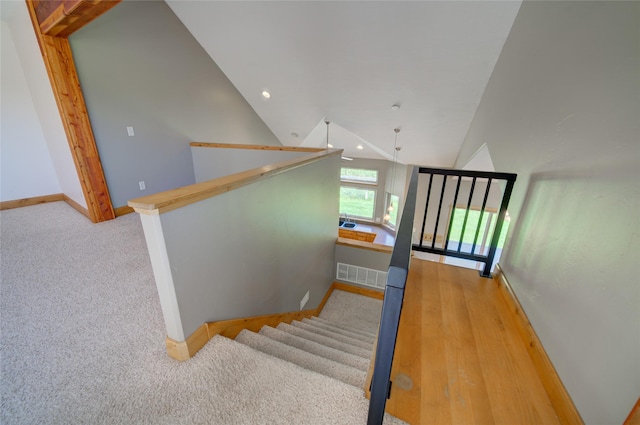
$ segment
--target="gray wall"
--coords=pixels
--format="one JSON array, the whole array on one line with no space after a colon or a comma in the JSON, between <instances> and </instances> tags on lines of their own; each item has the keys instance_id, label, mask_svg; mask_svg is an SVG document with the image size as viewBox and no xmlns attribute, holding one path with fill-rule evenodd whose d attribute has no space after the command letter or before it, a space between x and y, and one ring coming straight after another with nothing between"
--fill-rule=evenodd
<instances>
[{"instance_id":1,"label":"gray wall","mask_svg":"<svg viewBox=\"0 0 640 425\"><path fill-rule=\"evenodd\" d=\"M525 2L520 11L482 99L456 164L461 167L486 141L497 171L511 171L519 173L510 209L512 220L510 235L501 262L506 274L559 374L587 424L621 424L640 394L640 26L640 4L636 2Z\"/></svg>"},{"instance_id":2,"label":"gray wall","mask_svg":"<svg viewBox=\"0 0 640 425\"><path fill-rule=\"evenodd\" d=\"M337 262L387 272L390 264L391 253L378 252L355 247L342 245L336 245L335 254L334 277L339 281L342 281L336 277ZM352 285L370 288L370 286L362 285L352 282L344 282Z\"/></svg>"},{"instance_id":3,"label":"gray wall","mask_svg":"<svg viewBox=\"0 0 640 425\"><path fill-rule=\"evenodd\" d=\"M194 141L277 145L281 144L163 1L125 1L71 36L70 41L111 197L114 207L124 206L129 199L190 184L195 182L189 142ZM135 137L127 136L126 126L134 127ZM138 181L146 181L146 192L139 191Z\"/></svg>"},{"instance_id":4,"label":"gray wall","mask_svg":"<svg viewBox=\"0 0 640 425\"><path fill-rule=\"evenodd\" d=\"M334 278L334 257L337 228L339 177L340 158L337 154L320 161L306 165L217 196L159 215L141 215L158 286L169 337L181 342L205 322L242 317L293 311L297 311L306 292L310 291L309 303L304 308L315 308L326 293ZM154 239L163 234L163 240Z\"/></svg>"},{"instance_id":5,"label":"gray wall","mask_svg":"<svg viewBox=\"0 0 640 425\"><path fill-rule=\"evenodd\" d=\"M309 152L273 150L265 150L230 148L204 147L194 146L191 147L195 179L196 182L201 182L276 163L283 161L301 157L310 154Z\"/></svg>"}]
</instances>

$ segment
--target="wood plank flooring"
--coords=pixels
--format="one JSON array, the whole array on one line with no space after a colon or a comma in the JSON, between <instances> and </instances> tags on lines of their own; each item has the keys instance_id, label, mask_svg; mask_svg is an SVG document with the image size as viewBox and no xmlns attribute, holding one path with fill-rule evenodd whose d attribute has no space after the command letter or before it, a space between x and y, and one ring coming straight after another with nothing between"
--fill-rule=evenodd
<instances>
[{"instance_id":1,"label":"wood plank flooring","mask_svg":"<svg viewBox=\"0 0 640 425\"><path fill-rule=\"evenodd\" d=\"M484 425L495 424L559 424L560 422L517 330L515 322L504 301L494 280L481 278L477 271L413 258L411 263L392 374L393 387L386 411L414 425L423 424L480 424Z\"/></svg>"}]
</instances>

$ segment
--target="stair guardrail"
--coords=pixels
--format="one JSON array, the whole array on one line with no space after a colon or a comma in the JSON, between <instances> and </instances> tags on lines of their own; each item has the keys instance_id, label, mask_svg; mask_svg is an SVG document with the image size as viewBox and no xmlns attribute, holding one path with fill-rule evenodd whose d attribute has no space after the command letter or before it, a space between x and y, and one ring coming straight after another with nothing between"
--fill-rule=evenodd
<instances>
[{"instance_id":1,"label":"stair guardrail","mask_svg":"<svg viewBox=\"0 0 640 425\"><path fill-rule=\"evenodd\" d=\"M418 167L413 167L400 223L397 233L387 277L370 392L370 400L367 425L381 425L383 421L386 401L390 396L392 382L390 378L405 290L412 250L415 250L477 261L485 263L481 275L487 277L491 276L490 272L516 176L515 174ZM475 252L481 223L486 210L492 183L496 181L505 181L504 186L500 186L501 197L498 217L492 234L487 256ZM476 185L481 178L486 187L470 253L461 252L461 247ZM450 249L449 245L455 208L463 179L471 180L460 240L455 249ZM457 181L445 243L441 249L435 246L446 190L447 177L454 177ZM429 174L429 178L424 215L422 220L419 244L413 244L413 229L416 210L419 174ZM431 246L424 246L423 241L435 175L442 175L442 182Z\"/></svg>"},{"instance_id":2,"label":"stair guardrail","mask_svg":"<svg viewBox=\"0 0 640 425\"><path fill-rule=\"evenodd\" d=\"M391 385L390 377L405 289L412 249L412 239L418 181L418 167L413 167L404 207L399 225L388 271L377 344L374 368L371 384L371 391L367 425L382 425L386 401L390 393Z\"/></svg>"},{"instance_id":3,"label":"stair guardrail","mask_svg":"<svg viewBox=\"0 0 640 425\"><path fill-rule=\"evenodd\" d=\"M413 245L413 250L454 257L483 263L484 267L480 274L484 277L491 277L491 271L512 191L517 175L510 173L503 173L419 167L419 173L429 175L429 180L419 242ZM494 190L494 198L496 192L500 192L501 197L496 224L491 235L487 254L477 252L480 231L487 209L487 205L490 195L492 184L500 186L500 190ZM480 181L486 186L478 219L475 228L473 239L469 252L465 252L461 250L476 187ZM452 247L450 242L454 213L460 193L461 184L463 180L471 180L461 232L457 246ZM439 226L441 222L443 202L446 197L447 178L451 178L457 181L451 207L451 212L445 238L442 247L436 247ZM431 244L424 245L425 230L427 223L427 215L436 208L430 210L432 194L433 184L436 176L442 176L442 180L435 219L435 225L431 234Z\"/></svg>"}]
</instances>

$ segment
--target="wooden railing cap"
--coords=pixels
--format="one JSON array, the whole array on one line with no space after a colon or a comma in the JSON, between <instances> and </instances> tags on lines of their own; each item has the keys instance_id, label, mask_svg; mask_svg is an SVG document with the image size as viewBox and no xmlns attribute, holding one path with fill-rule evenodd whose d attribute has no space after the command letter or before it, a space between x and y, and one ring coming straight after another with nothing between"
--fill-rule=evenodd
<instances>
[{"instance_id":1,"label":"wooden railing cap","mask_svg":"<svg viewBox=\"0 0 640 425\"><path fill-rule=\"evenodd\" d=\"M301 157L287 160L203 182L134 199L127 204L140 214L155 215L170 211L238 188L259 180L318 161L324 158L343 154L343 149L325 149Z\"/></svg>"}]
</instances>

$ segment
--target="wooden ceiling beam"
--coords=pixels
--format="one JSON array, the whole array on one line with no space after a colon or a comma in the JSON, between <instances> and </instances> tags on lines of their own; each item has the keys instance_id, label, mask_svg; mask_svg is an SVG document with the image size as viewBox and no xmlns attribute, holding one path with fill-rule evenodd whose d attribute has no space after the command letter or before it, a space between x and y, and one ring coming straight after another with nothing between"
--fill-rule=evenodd
<instances>
[{"instance_id":1,"label":"wooden ceiling beam","mask_svg":"<svg viewBox=\"0 0 640 425\"><path fill-rule=\"evenodd\" d=\"M51 0L34 2L35 12L40 28L41 33L44 35L60 37L67 37L82 27L98 17L118 4L122 0Z\"/></svg>"}]
</instances>

